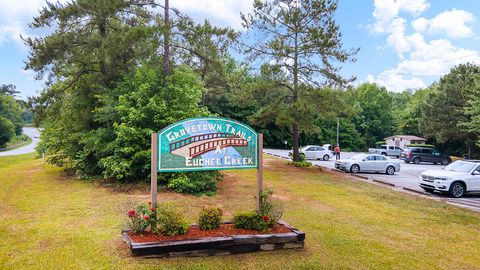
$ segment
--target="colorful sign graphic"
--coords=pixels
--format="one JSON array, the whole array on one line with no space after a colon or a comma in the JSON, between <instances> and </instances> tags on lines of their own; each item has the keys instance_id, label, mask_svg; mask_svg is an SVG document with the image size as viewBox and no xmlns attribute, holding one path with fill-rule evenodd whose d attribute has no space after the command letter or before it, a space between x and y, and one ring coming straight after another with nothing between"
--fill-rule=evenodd
<instances>
[{"instance_id":1,"label":"colorful sign graphic","mask_svg":"<svg viewBox=\"0 0 480 270\"><path fill-rule=\"evenodd\" d=\"M158 132L158 164L157 168L158 172L200 171L207 170L244 169L258 168L258 137L256 132L252 128L245 124L232 120L222 118L210 117L203 118L193 118L184 120L173 124L165 128Z\"/></svg>"}]
</instances>

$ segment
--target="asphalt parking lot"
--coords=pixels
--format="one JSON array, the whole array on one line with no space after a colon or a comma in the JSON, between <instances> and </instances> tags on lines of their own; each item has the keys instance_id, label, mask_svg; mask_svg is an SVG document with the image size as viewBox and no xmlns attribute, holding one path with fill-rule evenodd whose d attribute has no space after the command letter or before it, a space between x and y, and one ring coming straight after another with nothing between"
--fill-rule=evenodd
<instances>
[{"instance_id":1,"label":"asphalt parking lot","mask_svg":"<svg viewBox=\"0 0 480 270\"><path fill-rule=\"evenodd\" d=\"M432 169L441 169L444 165L435 165L426 163L416 164L401 162L401 170L393 175L389 175L376 173L361 173L356 174L368 180L388 185L395 189L405 191L419 193L437 200L443 200L448 203L480 212L480 195L467 195L463 198L458 199L450 198L444 194L438 193L430 194L423 191L419 186L417 180L419 175L424 171ZM330 169L334 169L335 159L327 161L317 160L309 160L312 164ZM265 153L284 158L288 158L288 152L291 150L269 149L264 149ZM341 159L346 159L358 153L350 152L341 152Z\"/></svg>"}]
</instances>

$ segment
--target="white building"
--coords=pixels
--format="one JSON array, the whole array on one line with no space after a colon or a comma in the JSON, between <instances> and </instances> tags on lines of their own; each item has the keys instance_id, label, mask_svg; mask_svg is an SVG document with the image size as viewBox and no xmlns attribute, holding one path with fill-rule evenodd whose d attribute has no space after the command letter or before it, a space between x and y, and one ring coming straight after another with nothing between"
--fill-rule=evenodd
<instances>
[{"instance_id":1,"label":"white building","mask_svg":"<svg viewBox=\"0 0 480 270\"><path fill-rule=\"evenodd\" d=\"M387 145L394 145L399 147L403 149L404 148L408 145L413 144L425 144L425 143L427 139L420 137L412 135L396 135L385 138L385 140Z\"/></svg>"}]
</instances>

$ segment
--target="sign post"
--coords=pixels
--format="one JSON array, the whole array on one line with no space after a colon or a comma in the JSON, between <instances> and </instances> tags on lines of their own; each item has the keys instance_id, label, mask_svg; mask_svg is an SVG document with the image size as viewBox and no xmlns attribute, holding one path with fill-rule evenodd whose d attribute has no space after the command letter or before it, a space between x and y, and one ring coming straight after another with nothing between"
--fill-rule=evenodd
<instances>
[{"instance_id":1,"label":"sign post","mask_svg":"<svg viewBox=\"0 0 480 270\"><path fill-rule=\"evenodd\" d=\"M151 143L152 147L151 152L151 205L152 207L156 207L157 201L157 158L158 154L157 139L157 133L152 133L151 138Z\"/></svg>"},{"instance_id":2,"label":"sign post","mask_svg":"<svg viewBox=\"0 0 480 270\"><path fill-rule=\"evenodd\" d=\"M187 119L177 122L166 127L157 133L153 133L151 139L152 150L151 163L151 201L153 206L157 201L157 172L183 172L192 171L246 169L257 169L257 207L260 211L260 194L263 188L263 135L258 133L248 125L234 120L215 117L204 117Z\"/></svg>"},{"instance_id":3,"label":"sign post","mask_svg":"<svg viewBox=\"0 0 480 270\"><path fill-rule=\"evenodd\" d=\"M258 159L257 180L257 209L259 213L261 209L261 193L263 190L263 134L259 132L258 137Z\"/></svg>"}]
</instances>

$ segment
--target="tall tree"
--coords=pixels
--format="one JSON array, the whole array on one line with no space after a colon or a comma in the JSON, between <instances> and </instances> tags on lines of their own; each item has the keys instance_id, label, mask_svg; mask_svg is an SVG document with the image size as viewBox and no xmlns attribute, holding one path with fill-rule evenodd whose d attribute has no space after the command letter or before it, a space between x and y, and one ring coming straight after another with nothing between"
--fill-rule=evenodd
<instances>
[{"instance_id":1,"label":"tall tree","mask_svg":"<svg viewBox=\"0 0 480 270\"><path fill-rule=\"evenodd\" d=\"M159 47L153 40L153 18L149 6L154 4L154 0L77 0L64 3L47 3L30 25L34 29L42 29L57 26L43 37L25 38L25 42L30 48L30 55L25 67L37 72L38 77L48 76L48 86L34 102L46 118L44 137L49 136L52 149L50 153L59 155L60 165L73 163L79 173L97 175L103 171L98 161L110 152L109 143L114 135L111 127L114 121L113 117L99 119L95 114L101 109L104 96L113 94L111 89L140 62L151 55Z\"/></svg>"},{"instance_id":2,"label":"tall tree","mask_svg":"<svg viewBox=\"0 0 480 270\"><path fill-rule=\"evenodd\" d=\"M357 113L353 115L352 119L356 126L358 131L363 137L367 146L374 146L377 141L381 141L386 137L393 135L395 124L392 112L392 95L384 87L380 87L375 84L364 83L357 87L348 91L347 104L357 109Z\"/></svg>"},{"instance_id":3,"label":"tall tree","mask_svg":"<svg viewBox=\"0 0 480 270\"><path fill-rule=\"evenodd\" d=\"M422 113L421 126L426 136L435 138L438 143L458 143L464 145L470 156L472 154L474 143L478 137L466 127L471 120L471 115L465 110L469 101L475 96L476 80L480 73L480 66L472 64L461 64L451 69L449 73L443 76L438 83L434 84L431 91L421 109Z\"/></svg>"},{"instance_id":4,"label":"tall tree","mask_svg":"<svg viewBox=\"0 0 480 270\"><path fill-rule=\"evenodd\" d=\"M342 49L341 32L333 17L337 7L337 0L271 0L265 1L255 0L253 14L241 14L243 25L246 29L250 30L245 39L254 40L254 43L241 42L245 49L244 52L252 59L262 58L281 67L289 81L279 83L289 90L288 95L279 97L289 101L288 116L284 117L291 128L292 135L293 157L295 161L299 161L299 133L313 123L309 121L300 121L305 114L301 106L308 103L303 101L301 87L313 84L343 84L353 79L344 79L338 73L341 68L334 66L334 62L341 63L356 60L352 57L357 53L357 49L347 50Z\"/></svg>"},{"instance_id":5,"label":"tall tree","mask_svg":"<svg viewBox=\"0 0 480 270\"><path fill-rule=\"evenodd\" d=\"M20 93L20 92L16 90L16 86L12 84L7 84L9 85L3 84L1 85L0 86L0 95L4 95L15 96L15 95Z\"/></svg>"}]
</instances>

